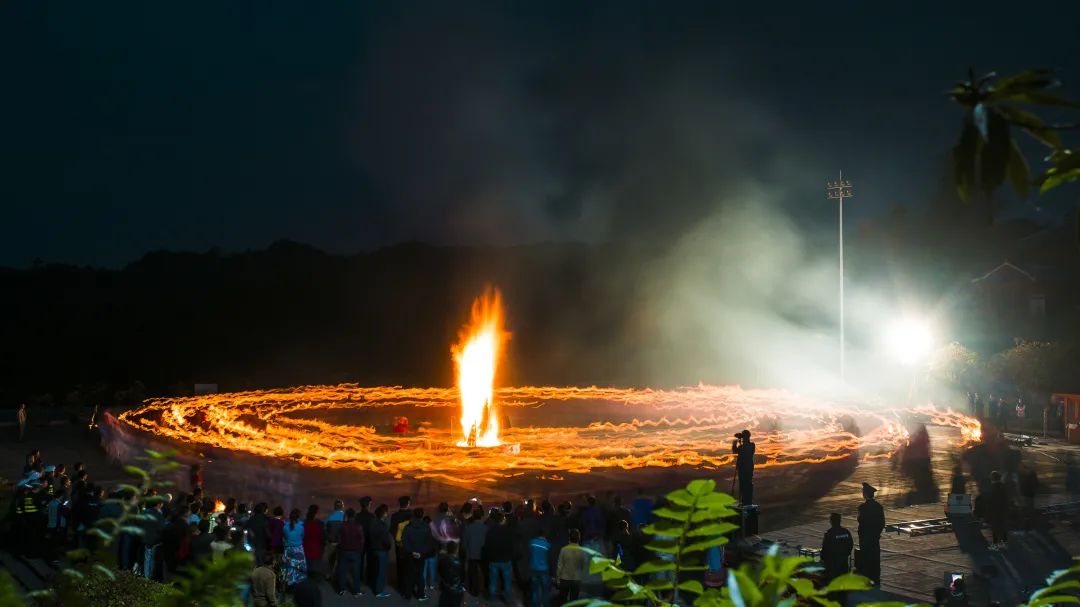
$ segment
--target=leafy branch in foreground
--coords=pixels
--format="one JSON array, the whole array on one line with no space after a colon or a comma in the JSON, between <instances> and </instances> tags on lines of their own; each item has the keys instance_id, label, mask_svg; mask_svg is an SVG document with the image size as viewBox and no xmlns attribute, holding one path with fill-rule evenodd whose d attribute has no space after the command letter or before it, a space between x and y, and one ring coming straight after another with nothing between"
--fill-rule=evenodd
<instances>
[{"instance_id":1,"label":"leafy branch in foreground","mask_svg":"<svg viewBox=\"0 0 1080 607\"><path fill-rule=\"evenodd\" d=\"M853 574L841 575L822 588L817 588L807 575L821 569L808 557L781 557L775 544L756 567L746 563L728 573L727 587L705 589L698 579L684 579L687 572L699 572L706 569L700 557L706 550L728 544L727 536L738 527L723 520L738 514L731 506L736 502L730 495L715 491L715 480L694 480L685 487L666 494L667 504L653 512L660 520L644 529L653 538L646 548L672 557L649 560L630 572L622 569L620 560L606 558L591 549L590 574L599 574L606 585L615 591L610 601L587 599L570 602L568 606L599 607L614 605L639 605L647 602L655 606L670 607L687 602L680 600L679 592L693 596L693 607L760 607L777 605L790 606L814 602L825 607L839 607L839 603L829 598L830 593L870 589L868 578ZM643 577L670 571L670 579L661 578L643 582Z\"/></svg>"},{"instance_id":2,"label":"leafy branch in foreground","mask_svg":"<svg viewBox=\"0 0 1080 607\"><path fill-rule=\"evenodd\" d=\"M1080 563L1080 557L1073 557L1073 565L1069 568L1055 571L1046 579L1047 586L1037 590L1032 593L1028 602L1021 607L1048 607L1052 605L1073 604L1080 604Z\"/></svg>"},{"instance_id":3,"label":"leafy branch in foreground","mask_svg":"<svg viewBox=\"0 0 1080 607\"><path fill-rule=\"evenodd\" d=\"M229 550L221 559L200 561L187 567L169 584L162 584L132 574L115 570L115 545L124 534L140 537L144 536L143 524L158 523L152 514L143 514L142 510L164 501L163 496L151 495L150 489L172 485L160 476L181 467L173 458L176 453L147 450L140 460L147 463L145 469L137 466L125 466L125 472L138 479L137 484L121 484L113 488L123 497L106 500L103 505L120 506L118 516L101 518L86 534L97 540L92 550L85 548L69 551L67 556L76 566L62 570L62 576L52 588L30 593L29 597L38 605L155 605L163 607L190 607L195 605L215 607L242 605L242 589L253 567L252 556L243 550ZM18 603L5 603L4 580L0 575L0 607L25 604L20 599Z\"/></svg>"}]
</instances>

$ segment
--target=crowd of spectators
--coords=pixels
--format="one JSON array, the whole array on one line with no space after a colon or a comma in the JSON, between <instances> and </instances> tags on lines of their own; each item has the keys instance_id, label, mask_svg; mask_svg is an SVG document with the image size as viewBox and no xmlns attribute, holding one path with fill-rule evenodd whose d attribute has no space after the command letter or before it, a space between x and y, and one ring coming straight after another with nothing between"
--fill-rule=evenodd
<instances>
[{"instance_id":1,"label":"crowd of spectators","mask_svg":"<svg viewBox=\"0 0 1080 607\"><path fill-rule=\"evenodd\" d=\"M340 596L390 598L392 587L404 600L428 601L436 589L440 607L485 604L491 601L547 607L577 599L589 579L587 547L609 556L619 556L630 570L655 555L645 547L648 540L641 528L651 521L655 501L642 493L627 506L614 493L605 499L585 495L579 504L532 500L486 505L474 498L455 508L444 502L432 512L413 506L408 496L400 497L394 510L365 496L352 507L338 499L324 517L316 503L304 510L262 502L250 504L209 495L204 489L201 466L191 467L186 491L160 495L153 487L140 496L129 488L110 491L92 482L87 470L78 462L70 470L63 464L45 465L38 450L29 453L12 504L14 545L24 556L44 558L57 567L66 549L95 548L100 540L91 530L99 520L138 511L141 533L121 533L109 547L119 569L165 582L189 565L239 550L252 553L254 564L248 596L257 607L278 605L286 593L300 606L321 604L320 580L325 579Z\"/></svg>"}]
</instances>

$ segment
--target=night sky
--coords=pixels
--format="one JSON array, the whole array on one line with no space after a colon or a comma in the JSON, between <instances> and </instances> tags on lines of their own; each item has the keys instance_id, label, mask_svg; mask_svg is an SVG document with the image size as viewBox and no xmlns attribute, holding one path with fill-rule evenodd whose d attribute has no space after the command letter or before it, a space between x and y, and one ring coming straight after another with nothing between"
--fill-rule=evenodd
<instances>
[{"instance_id":1,"label":"night sky","mask_svg":"<svg viewBox=\"0 0 1080 607\"><path fill-rule=\"evenodd\" d=\"M786 210L811 229L833 220L823 185L841 169L857 183L852 222L882 214L895 204L924 205L940 187L961 114L942 93L972 65L979 71L1058 67L1069 94L1080 90L1080 2L747 2L263 2L46 2L13 0L0 7L0 265L27 267L31 260L121 266L154 249L244 251L285 237L346 254L408 239L457 244L676 238L730 200L751 197ZM1017 210L1052 221L1065 206L1040 203Z\"/></svg>"}]
</instances>

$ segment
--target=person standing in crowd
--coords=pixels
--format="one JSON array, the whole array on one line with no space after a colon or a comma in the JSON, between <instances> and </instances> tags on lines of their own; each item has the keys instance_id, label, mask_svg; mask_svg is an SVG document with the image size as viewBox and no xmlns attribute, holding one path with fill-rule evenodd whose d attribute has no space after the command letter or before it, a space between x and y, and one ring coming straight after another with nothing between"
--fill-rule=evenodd
<instances>
[{"instance_id":1,"label":"person standing in crowd","mask_svg":"<svg viewBox=\"0 0 1080 607\"><path fill-rule=\"evenodd\" d=\"M233 548L233 544L229 541L230 529L224 525L220 525L214 528L212 535L214 540L210 543L211 559L215 561L222 559L227 551Z\"/></svg>"},{"instance_id":2,"label":"person standing in crowd","mask_svg":"<svg viewBox=\"0 0 1080 607\"><path fill-rule=\"evenodd\" d=\"M487 528L483 521L482 510L478 508L472 511L471 518L462 530L462 554L467 566L467 590L470 595L482 601L484 590L483 559Z\"/></svg>"},{"instance_id":3,"label":"person standing in crowd","mask_svg":"<svg viewBox=\"0 0 1080 607\"><path fill-rule=\"evenodd\" d=\"M598 551L603 552L603 547L602 543L606 526L604 512L598 504L596 497L589 494L586 498L586 506L581 514L581 527L584 538L585 546Z\"/></svg>"},{"instance_id":4,"label":"person standing in crowd","mask_svg":"<svg viewBox=\"0 0 1080 607\"><path fill-rule=\"evenodd\" d=\"M323 522L317 518L319 508L317 504L311 504L308 509L305 517L304 526L303 545L305 557L309 567L312 562L321 562L325 543L325 532Z\"/></svg>"},{"instance_id":5,"label":"person standing in crowd","mask_svg":"<svg viewBox=\"0 0 1080 607\"><path fill-rule=\"evenodd\" d=\"M163 581L161 543L165 520L164 511L164 500L159 499L148 503L141 513L144 517L139 526L143 529L143 546L142 571L144 576L155 581Z\"/></svg>"},{"instance_id":6,"label":"person standing in crowd","mask_svg":"<svg viewBox=\"0 0 1080 607\"><path fill-rule=\"evenodd\" d=\"M340 540L340 534L346 520L344 509L344 502L340 500L335 500L333 506L333 510L327 517L325 524L325 549L323 555L323 562L327 567L326 571L329 578L333 578L333 572L337 571L337 551Z\"/></svg>"},{"instance_id":7,"label":"person standing in crowd","mask_svg":"<svg viewBox=\"0 0 1080 607\"><path fill-rule=\"evenodd\" d=\"M630 521L632 529L636 529L643 525L653 522L654 500L646 494L644 488L637 488L637 495L630 505L631 519Z\"/></svg>"},{"instance_id":8,"label":"person standing in crowd","mask_svg":"<svg viewBox=\"0 0 1080 607\"><path fill-rule=\"evenodd\" d=\"M269 522L266 512L268 508L268 504L263 501L255 505L253 513L247 524L247 528L248 540L251 546L256 563L262 563L264 554L273 554L271 548Z\"/></svg>"},{"instance_id":9,"label":"person standing in crowd","mask_svg":"<svg viewBox=\"0 0 1080 607\"><path fill-rule=\"evenodd\" d=\"M25 403L19 405L19 408L17 412L18 434L18 438L19 442L23 442L25 438L25 433L27 421L27 412Z\"/></svg>"},{"instance_id":10,"label":"person standing in crowd","mask_svg":"<svg viewBox=\"0 0 1080 607\"><path fill-rule=\"evenodd\" d=\"M407 561L404 581L400 590L407 601L413 595L421 601L427 601L427 595L423 576L425 560L434 552L434 539L431 533L430 523L424 521L423 508L415 508L412 514L412 519L405 527L401 535L402 552L406 555Z\"/></svg>"},{"instance_id":11,"label":"person standing in crowd","mask_svg":"<svg viewBox=\"0 0 1080 607\"><path fill-rule=\"evenodd\" d=\"M966 494L966 483L967 481L961 465L957 464L953 470L953 474L951 478L950 494Z\"/></svg>"},{"instance_id":12,"label":"person standing in crowd","mask_svg":"<svg viewBox=\"0 0 1080 607\"><path fill-rule=\"evenodd\" d=\"M736 466L736 471L738 478L740 497L740 504L745 505L753 505L753 490L754 458L756 451L756 446L750 439L750 430L745 429L740 433L736 435L736 439L732 444L732 452L737 455Z\"/></svg>"},{"instance_id":13,"label":"person standing in crowd","mask_svg":"<svg viewBox=\"0 0 1080 607\"><path fill-rule=\"evenodd\" d=\"M987 496L981 500L980 507L981 514L989 524L992 530L992 542L990 549L996 551L1007 548L1007 523L1012 505L1008 490L1003 482L1001 473L997 471L991 471L990 482Z\"/></svg>"},{"instance_id":14,"label":"person standing in crowd","mask_svg":"<svg viewBox=\"0 0 1080 607\"><path fill-rule=\"evenodd\" d=\"M859 563L857 563L858 572L871 580L874 585L880 585L880 538L885 526L884 508L874 498L877 489L863 481L862 491L865 502L858 507Z\"/></svg>"},{"instance_id":15,"label":"person standing in crowd","mask_svg":"<svg viewBox=\"0 0 1080 607\"><path fill-rule=\"evenodd\" d=\"M322 576L321 563L317 561L314 561L309 564L306 577L293 588L293 601L296 607L322 607L322 594L318 578Z\"/></svg>"},{"instance_id":16,"label":"person standing in crowd","mask_svg":"<svg viewBox=\"0 0 1080 607\"><path fill-rule=\"evenodd\" d=\"M534 538L529 543L529 563L531 578L531 607L550 607L550 575L548 565L548 560L550 549L550 544L544 536L543 531L538 529Z\"/></svg>"},{"instance_id":17,"label":"person standing in crowd","mask_svg":"<svg viewBox=\"0 0 1080 607\"><path fill-rule=\"evenodd\" d=\"M491 600L495 600L500 594L498 590L501 575L502 589L502 601L509 606L513 600L512 581L512 563L514 554L514 539L513 530L509 524L508 517L502 511L494 510L491 516L495 524L489 527L484 543L487 559L489 563L488 592Z\"/></svg>"},{"instance_id":18,"label":"person standing in crowd","mask_svg":"<svg viewBox=\"0 0 1080 607\"><path fill-rule=\"evenodd\" d=\"M251 594L253 607L278 607L276 583L276 576L273 569L274 555L268 552L263 554L263 559L251 574Z\"/></svg>"},{"instance_id":19,"label":"person standing in crowd","mask_svg":"<svg viewBox=\"0 0 1080 607\"><path fill-rule=\"evenodd\" d=\"M360 510L348 518L356 518L363 532L366 544L365 550L361 555L361 569L363 578L367 581L369 587L374 588L374 584L375 568L370 539L372 532L372 527L375 518L372 512L370 511L371 497L366 496L359 499Z\"/></svg>"},{"instance_id":20,"label":"person standing in crowd","mask_svg":"<svg viewBox=\"0 0 1080 607\"><path fill-rule=\"evenodd\" d=\"M825 569L826 580L831 581L843 574L850 572L850 558L853 548L853 538L849 530L841 526L841 515L833 512L830 516L831 528L825 532L821 550L821 560Z\"/></svg>"},{"instance_id":21,"label":"person standing in crowd","mask_svg":"<svg viewBox=\"0 0 1080 607\"><path fill-rule=\"evenodd\" d=\"M578 529L569 529L569 542L559 553L556 570L556 578L558 582L559 594L558 603L561 605L569 601L577 600L580 593L581 585L588 572L589 556L580 546L581 535Z\"/></svg>"},{"instance_id":22,"label":"person standing in crowd","mask_svg":"<svg viewBox=\"0 0 1080 607\"><path fill-rule=\"evenodd\" d=\"M362 558L365 548L365 536L357 516L343 522L339 532L337 580L337 591L340 596L344 596L349 588L348 580L350 573L352 578L352 595L358 598L364 596L361 590L362 576Z\"/></svg>"},{"instance_id":23,"label":"person standing in crowd","mask_svg":"<svg viewBox=\"0 0 1080 607\"><path fill-rule=\"evenodd\" d=\"M276 506L272 511L273 516L269 518L268 523L270 548L275 556L279 556L283 553L284 545L284 509L280 506Z\"/></svg>"},{"instance_id":24,"label":"person standing in crowd","mask_svg":"<svg viewBox=\"0 0 1080 607\"><path fill-rule=\"evenodd\" d=\"M438 557L439 601L439 607L461 607L463 603L464 590L463 581L463 568L461 560L458 555L458 543L450 539L443 547Z\"/></svg>"},{"instance_id":25,"label":"person standing in crowd","mask_svg":"<svg viewBox=\"0 0 1080 607\"><path fill-rule=\"evenodd\" d=\"M283 526L284 546L284 552L282 560L282 581L287 589L293 586L306 578L306 560L303 547L304 529L304 522L300 520L300 512L297 508L290 511L288 523Z\"/></svg>"},{"instance_id":26,"label":"person standing in crowd","mask_svg":"<svg viewBox=\"0 0 1080 607\"><path fill-rule=\"evenodd\" d=\"M389 555L394 546L394 543L387 524L388 508L384 503L375 510L369 541L374 559L375 566L373 591L377 599L385 599L391 596L386 590L386 586L388 571Z\"/></svg>"},{"instance_id":27,"label":"person standing in crowd","mask_svg":"<svg viewBox=\"0 0 1080 607\"><path fill-rule=\"evenodd\" d=\"M410 496L402 496L398 498L399 509L391 515L389 522L389 528L396 545L395 555L396 559L395 571L396 575L396 582L399 592L405 592L408 576L409 556L404 552L401 540L401 534L412 519L412 513L410 508L411 500Z\"/></svg>"}]
</instances>

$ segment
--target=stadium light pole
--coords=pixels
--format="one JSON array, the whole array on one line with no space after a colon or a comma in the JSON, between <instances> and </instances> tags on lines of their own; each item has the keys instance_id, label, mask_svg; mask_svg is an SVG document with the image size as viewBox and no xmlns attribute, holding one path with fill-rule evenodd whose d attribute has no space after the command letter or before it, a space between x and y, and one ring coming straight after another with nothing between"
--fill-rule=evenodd
<instances>
[{"instance_id":1,"label":"stadium light pole","mask_svg":"<svg viewBox=\"0 0 1080 607\"><path fill-rule=\"evenodd\" d=\"M846 350L844 301L844 271L843 222L843 203L846 198L854 197L852 183L843 179L841 170L839 180L827 183L827 198L831 200L838 200L839 279L839 310L840 332L839 338L840 342L840 372L841 380L845 379L846 373L845 348Z\"/></svg>"}]
</instances>

